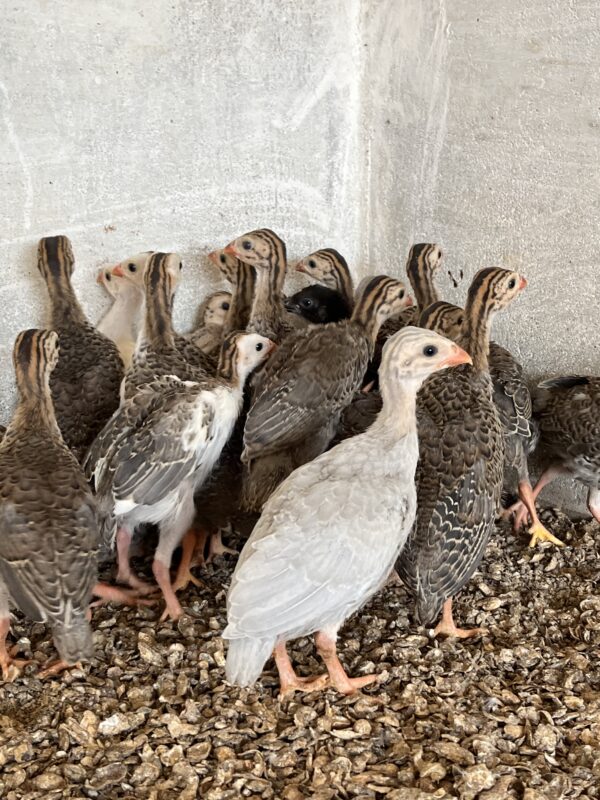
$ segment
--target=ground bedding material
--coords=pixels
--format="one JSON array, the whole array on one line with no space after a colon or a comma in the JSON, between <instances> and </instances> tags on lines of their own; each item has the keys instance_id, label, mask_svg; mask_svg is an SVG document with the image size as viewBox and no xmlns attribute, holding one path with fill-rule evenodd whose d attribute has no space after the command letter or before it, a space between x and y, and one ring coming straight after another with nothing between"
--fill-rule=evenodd
<instances>
[{"instance_id":1,"label":"ground bedding material","mask_svg":"<svg viewBox=\"0 0 600 800\"><path fill-rule=\"evenodd\" d=\"M128 609L108 605L94 610L96 661L57 679L38 681L33 664L12 684L0 684L0 797L4 800L66 800L74 798L170 800L260 798L287 800L345 798L404 800L459 798L467 800L552 800L600 797L600 527L589 520L574 523L558 512L544 512L544 522L568 545L561 549L548 545L530 551L526 534L516 538L507 524L498 525L479 570L455 603L458 624L488 627L489 635L472 641L433 641L413 623L410 599L402 586L389 585L342 628L339 655L351 675L381 671L382 681L347 699L329 689L278 703L275 667L270 661L260 683L252 689L235 689L224 683L225 644L219 635L225 624L225 594L235 560L228 556L196 574L207 580L206 590L191 586L181 596L186 615L177 623L158 623L159 607ZM41 663L54 654L46 627L16 618L12 638L21 640L22 653ZM291 656L299 674L320 673L323 669L310 639L293 642Z\"/></svg>"}]
</instances>

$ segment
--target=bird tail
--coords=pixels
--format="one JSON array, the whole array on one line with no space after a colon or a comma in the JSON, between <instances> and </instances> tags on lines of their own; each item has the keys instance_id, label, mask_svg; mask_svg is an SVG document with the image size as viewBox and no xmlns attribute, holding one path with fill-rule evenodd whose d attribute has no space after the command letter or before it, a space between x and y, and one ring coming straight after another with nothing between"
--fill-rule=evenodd
<instances>
[{"instance_id":1,"label":"bird tail","mask_svg":"<svg viewBox=\"0 0 600 800\"><path fill-rule=\"evenodd\" d=\"M242 509L247 512L260 513L263 506L274 491L294 469L292 458L286 453L277 453L277 454L254 459L249 463L244 471L242 493Z\"/></svg>"},{"instance_id":2,"label":"bird tail","mask_svg":"<svg viewBox=\"0 0 600 800\"><path fill-rule=\"evenodd\" d=\"M536 388L532 391L534 413L539 414L543 412L552 394L558 390L567 390L579 386L583 386L589 384L589 378L584 376L564 376L546 380L538 384Z\"/></svg>"},{"instance_id":3,"label":"bird tail","mask_svg":"<svg viewBox=\"0 0 600 800\"><path fill-rule=\"evenodd\" d=\"M52 629L53 637L56 648L61 658L69 664L74 664L79 661L84 660L89 660L93 655L93 637L90 625L84 617L77 617L69 625L59 624L55 624Z\"/></svg>"},{"instance_id":4,"label":"bird tail","mask_svg":"<svg viewBox=\"0 0 600 800\"><path fill-rule=\"evenodd\" d=\"M262 671L266 662L275 647L275 639L260 639L240 638L230 640L227 655L225 668L227 681L240 686L249 686L255 683Z\"/></svg>"}]
</instances>

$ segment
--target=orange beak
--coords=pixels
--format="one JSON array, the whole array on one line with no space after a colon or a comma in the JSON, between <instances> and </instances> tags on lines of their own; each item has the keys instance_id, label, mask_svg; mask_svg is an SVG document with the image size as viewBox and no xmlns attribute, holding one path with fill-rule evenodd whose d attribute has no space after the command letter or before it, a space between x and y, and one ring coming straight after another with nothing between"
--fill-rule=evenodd
<instances>
[{"instance_id":1,"label":"orange beak","mask_svg":"<svg viewBox=\"0 0 600 800\"><path fill-rule=\"evenodd\" d=\"M126 276L125 275L120 264L117 264L112 270L112 274L116 276L124 278Z\"/></svg>"},{"instance_id":2,"label":"orange beak","mask_svg":"<svg viewBox=\"0 0 600 800\"><path fill-rule=\"evenodd\" d=\"M219 261L218 257L218 253L217 251L213 251L208 254L208 259L214 264L218 266Z\"/></svg>"},{"instance_id":3,"label":"orange beak","mask_svg":"<svg viewBox=\"0 0 600 800\"><path fill-rule=\"evenodd\" d=\"M226 254L236 257L238 257L238 255L237 251L233 242L232 242L225 247L223 251Z\"/></svg>"},{"instance_id":4,"label":"orange beak","mask_svg":"<svg viewBox=\"0 0 600 800\"><path fill-rule=\"evenodd\" d=\"M96 280L97 284L102 285L103 283L103 270L100 270L97 275L97 276Z\"/></svg>"},{"instance_id":5,"label":"orange beak","mask_svg":"<svg viewBox=\"0 0 600 800\"><path fill-rule=\"evenodd\" d=\"M302 259L301 261L297 262L295 266L295 270L299 272L306 273L307 273L307 271L303 264L303 263Z\"/></svg>"},{"instance_id":6,"label":"orange beak","mask_svg":"<svg viewBox=\"0 0 600 800\"><path fill-rule=\"evenodd\" d=\"M405 298L404 307L411 307L413 304L413 300L411 296L409 295L408 294Z\"/></svg>"},{"instance_id":7,"label":"orange beak","mask_svg":"<svg viewBox=\"0 0 600 800\"><path fill-rule=\"evenodd\" d=\"M528 284L528 283L525 277L521 276L519 287L519 290L523 290Z\"/></svg>"},{"instance_id":8,"label":"orange beak","mask_svg":"<svg viewBox=\"0 0 600 800\"><path fill-rule=\"evenodd\" d=\"M472 364L472 359L468 353L457 345L453 345L449 356L440 363L440 367L457 366L463 364Z\"/></svg>"},{"instance_id":9,"label":"orange beak","mask_svg":"<svg viewBox=\"0 0 600 800\"><path fill-rule=\"evenodd\" d=\"M270 353L276 349L278 345L274 342L270 340L268 340L267 347L267 352Z\"/></svg>"}]
</instances>

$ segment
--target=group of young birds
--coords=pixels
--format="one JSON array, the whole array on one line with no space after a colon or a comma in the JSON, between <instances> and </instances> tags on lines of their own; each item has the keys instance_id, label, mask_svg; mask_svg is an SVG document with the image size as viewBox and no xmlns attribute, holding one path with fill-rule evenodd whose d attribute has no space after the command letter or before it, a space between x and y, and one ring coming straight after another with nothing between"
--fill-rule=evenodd
<instances>
[{"instance_id":1,"label":"group of young birds","mask_svg":"<svg viewBox=\"0 0 600 800\"><path fill-rule=\"evenodd\" d=\"M600 378L564 377L539 384L533 399L514 356L489 339L492 318L516 299L527 281L514 271L491 267L477 272L469 288L464 309L440 301L433 281L443 256L436 244L415 244L406 263L414 304L403 281L384 275L366 279L355 289L345 260L335 249L319 249L295 265L315 282L289 298L283 293L287 264L285 243L269 229L244 234L209 257L232 288L207 296L200 306L193 332L181 336L172 327L172 305L183 267L177 253L145 252L99 272L98 278L115 302L96 327L86 319L70 283L75 261L66 236L48 237L39 242L38 265L50 298L50 329L23 331L16 339L13 358L20 401L0 445L0 664L5 681L16 676L24 664L6 644L12 603L31 619L48 623L60 658L38 674L54 674L92 656L91 600L146 604L157 588L137 577L130 564L132 537L152 524L159 530L152 570L166 606L163 616L177 619L183 612L176 593L192 579L191 567L227 550L219 537L239 508L261 514L238 559L227 600L227 679L242 686L254 683L273 653L283 694L330 685L347 694L377 679L373 674L350 679L335 654L339 627L396 572L414 596L417 620L437 633L472 637L453 623L452 599L478 567L498 512L505 466L517 468L519 501L508 510L517 530L529 521L532 540L560 543L539 521L534 502L540 490L559 472L568 472L589 487L589 509L600 522ZM328 673L314 678L297 677L286 650L286 641L313 633ZM527 459L540 440L547 468L533 490L529 481ZM102 551L116 552L116 583L99 583L96 567ZM177 574L171 575L173 553L182 546Z\"/></svg>"}]
</instances>

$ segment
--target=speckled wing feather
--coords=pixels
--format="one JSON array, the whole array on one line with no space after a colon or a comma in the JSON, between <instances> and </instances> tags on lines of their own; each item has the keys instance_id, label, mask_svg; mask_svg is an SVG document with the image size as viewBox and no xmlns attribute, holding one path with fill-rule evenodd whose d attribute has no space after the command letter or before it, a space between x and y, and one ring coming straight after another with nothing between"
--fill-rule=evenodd
<instances>
[{"instance_id":1,"label":"speckled wing feather","mask_svg":"<svg viewBox=\"0 0 600 800\"><path fill-rule=\"evenodd\" d=\"M525 381L522 368L510 352L491 341L489 353L490 373L493 385L493 396L505 436L505 460L508 465L517 467L520 471L527 466L525 456L533 451L537 443L538 435L537 426L532 418L532 403L530 391Z\"/></svg>"},{"instance_id":2,"label":"speckled wing feather","mask_svg":"<svg viewBox=\"0 0 600 800\"><path fill-rule=\"evenodd\" d=\"M379 392L373 390L367 393L360 391L356 392L351 402L342 412L334 440L332 444L336 444L343 440L357 435L365 431L374 422L382 407L382 399Z\"/></svg>"},{"instance_id":3,"label":"speckled wing feather","mask_svg":"<svg viewBox=\"0 0 600 800\"><path fill-rule=\"evenodd\" d=\"M217 368L219 351L217 347L216 352L210 353L205 352L191 340L182 335L175 335L175 345L178 350L192 368L202 371L207 376L215 374Z\"/></svg>"},{"instance_id":4,"label":"speckled wing feather","mask_svg":"<svg viewBox=\"0 0 600 800\"><path fill-rule=\"evenodd\" d=\"M79 459L83 458L88 447L119 404L119 390L124 368L116 345L97 331L89 323L67 322L54 328L59 335L60 349L59 359L49 381L58 424L65 441Z\"/></svg>"},{"instance_id":5,"label":"speckled wing feather","mask_svg":"<svg viewBox=\"0 0 600 800\"><path fill-rule=\"evenodd\" d=\"M596 486L600 484L600 378L592 377L566 376L542 382L534 391L534 410L540 426L541 442L545 450L552 455L554 459L569 466L580 480L587 485Z\"/></svg>"},{"instance_id":6,"label":"speckled wing feather","mask_svg":"<svg viewBox=\"0 0 600 800\"><path fill-rule=\"evenodd\" d=\"M475 379L469 366L464 366L433 376L427 381L418 397L418 424L420 447L420 459L417 471L417 487L418 509L414 528L397 564L399 574L417 598L417 613L424 625L434 621L444 601L458 592L477 568L493 525L502 485L503 441L500 422L491 398L491 383L485 375Z\"/></svg>"},{"instance_id":7,"label":"speckled wing feather","mask_svg":"<svg viewBox=\"0 0 600 800\"><path fill-rule=\"evenodd\" d=\"M9 452L0 454L0 573L14 601L23 612L32 619L67 625L70 619L85 614L97 576L96 556L99 543L95 504L78 466L62 444L58 447L48 445L48 441L32 432L27 439Z\"/></svg>"},{"instance_id":8,"label":"speckled wing feather","mask_svg":"<svg viewBox=\"0 0 600 800\"><path fill-rule=\"evenodd\" d=\"M210 438L213 418L212 405L203 403L199 384L183 382L171 376L165 376L143 387L114 415L91 450L87 462L88 474L93 474L98 493L106 492L108 485L115 501L131 500L135 505L153 505L179 486L186 477L192 474L197 465L197 451L201 437ZM194 421L197 426L192 435L190 427ZM198 430L199 419L203 424Z\"/></svg>"},{"instance_id":9,"label":"speckled wing feather","mask_svg":"<svg viewBox=\"0 0 600 800\"><path fill-rule=\"evenodd\" d=\"M151 346L144 345L134 353L131 366L125 373L123 393L124 399L130 399L139 388L163 376L175 376L181 380L195 380L214 375L216 368L216 361L183 337L175 336L175 347L166 346L158 348Z\"/></svg>"},{"instance_id":10,"label":"speckled wing feather","mask_svg":"<svg viewBox=\"0 0 600 800\"><path fill-rule=\"evenodd\" d=\"M248 416L244 433L245 455L246 460L267 455L299 444L314 431L325 425L330 417L340 411L351 399L366 369L369 353L367 338L353 326L342 322L308 330L288 339L269 363Z\"/></svg>"}]
</instances>

